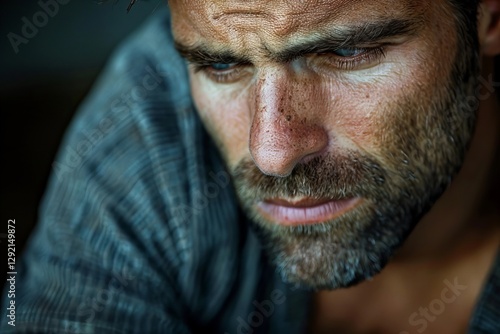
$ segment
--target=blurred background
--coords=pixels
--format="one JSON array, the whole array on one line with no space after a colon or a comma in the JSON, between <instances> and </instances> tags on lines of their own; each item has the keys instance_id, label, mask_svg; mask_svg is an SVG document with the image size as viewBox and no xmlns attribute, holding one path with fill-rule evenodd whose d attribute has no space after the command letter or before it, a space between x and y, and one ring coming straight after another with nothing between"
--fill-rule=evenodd
<instances>
[{"instance_id":1,"label":"blurred background","mask_svg":"<svg viewBox=\"0 0 500 334\"><path fill-rule=\"evenodd\" d=\"M38 1L3 1L0 13L0 30L1 34L0 51L0 114L1 156L0 211L2 228L0 232L0 260L2 270L0 274L2 281L5 274L7 251L7 219L16 219L16 259L20 254L28 235L37 220L38 205L43 192L62 136L77 107L86 95L111 53L121 41L159 8L165 5L165 0L138 1L127 15L128 0L110 1L100 4L95 0L42 0Z\"/></svg>"}]
</instances>

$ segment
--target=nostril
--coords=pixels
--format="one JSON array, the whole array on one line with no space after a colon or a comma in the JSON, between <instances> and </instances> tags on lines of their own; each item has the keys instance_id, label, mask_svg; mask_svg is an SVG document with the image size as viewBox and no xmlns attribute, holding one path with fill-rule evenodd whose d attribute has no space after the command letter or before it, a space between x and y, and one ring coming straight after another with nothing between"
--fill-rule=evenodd
<instances>
[{"instance_id":1,"label":"nostril","mask_svg":"<svg viewBox=\"0 0 500 334\"><path fill-rule=\"evenodd\" d=\"M280 177L284 177L289 175L292 171L296 163L291 155L289 150L283 148L279 149L274 148L271 146L267 146L262 145L257 149L251 151L251 155L254 162L261 172L266 175Z\"/></svg>"},{"instance_id":2,"label":"nostril","mask_svg":"<svg viewBox=\"0 0 500 334\"><path fill-rule=\"evenodd\" d=\"M321 150L307 155L302 158L298 163L303 164L305 164L316 158L324 155L327 151L327 146L325 146L325 148Z\"/></svg>"},{"instance_id":3,"label":"nostril","mask_svg":"<svg viewBox=\"0 0 500 334\"><path fill-rule=\"evenodd\" d=\"M293 170L297 164L306 163L319 156L325 154L328 149L328 136L326 131L322 127L314 126L309 126L298 128L296 126L293 132L286 131L281 127L271 127L256 129L250 137L250 153L257 167L266 175L279 176L283 177L289 175Z\"/></svg>"},{"instance_id":4,"label":"nostril","mask_svg":"<svg viewBox=\"0 0 500 334\"><path fill-rule=\"evenodd\" d=\"M309 129L307 137L301 140L301 157L297 163L306 163L317 157L324 155L328 151L329 141L329 137L326 131L322 128L316 128L318 127Z\"/></svg>"}]
</instances>

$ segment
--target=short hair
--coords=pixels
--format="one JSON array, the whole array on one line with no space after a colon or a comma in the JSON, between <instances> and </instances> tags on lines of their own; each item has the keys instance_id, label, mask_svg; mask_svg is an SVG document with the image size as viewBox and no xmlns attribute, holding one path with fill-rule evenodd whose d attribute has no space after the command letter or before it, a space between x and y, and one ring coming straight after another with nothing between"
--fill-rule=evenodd
<instances>
[{"instance_id":1,"label":"short hair","mask_svg":"<svg viewBox=\"0 0 500 334\"><path fill-rule=\"evenodd\" d=\"M476 35L477 33L477 26L479 11L479 5L481 2L481 0L448 0L452 6L457 17L457 22L459 26L460 32L467 33L467 37L473 34Z\"/></svg>"}]
</instances>

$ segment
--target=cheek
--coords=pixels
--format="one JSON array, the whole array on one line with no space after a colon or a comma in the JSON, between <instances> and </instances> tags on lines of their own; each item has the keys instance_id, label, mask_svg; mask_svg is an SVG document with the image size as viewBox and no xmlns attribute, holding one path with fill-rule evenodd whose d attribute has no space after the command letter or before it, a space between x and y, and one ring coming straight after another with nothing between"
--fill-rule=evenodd
<instances>
[{"instance_id":1,"label":"cheek","mask_svg":"<svg viewBox=\"0 0 500 334\"><path fill-rule=\"evenodd\" d=\"M395 148L407 134L424 126L426 116L421 113L430 107L430 99L427 92L420 92L418 85L407 84L402 76L400 81L377 86L362 87L358 86L356 92L349 91L339 96L340 106L333 117L330 128L334 134L339 146L365 152L380 157Z\"/></svg>"},{"instance_id":2,"label":"cheek","mask_svg":"<svg viewBox=\"0 0 500 334\"><path fill-rule=\"evenodd\" d=\"M379 112L381 103L371 98L372 94L362 92L355 93L344 87L345 92L336 88L338 94L338 106L327 121L328 127L336 145L345 148L367 151L371 153L378 147L379 140L374 137L376 134L376 129L380 127L380 116Z\"/></svg>"},{"instance_id":3,"label":"cheek","mask_svg":"<svg viewBox=\"0 0 500 334\"><path fill-rule=\"evenodd\" d=\"M390 114L399 112L397 107L398 101L408 90L403 88L404 84L400 82L392 82L388 79L377 84L373 83L360 82L352 77L344 80L326 81L321 87L329 97L328 116L324 118L322 123L327 128L331 138L332 145L331 152L348 149L367 153L371 155L378 156L382 148L386 146L386 141L387 130L391 130L391 126L388 122Z\"/></svg>"},{"instance_id":4,"label":"cheek","mask_svg":"<svg viewBox=\"0 0 500 334\"><path fill-rule=\"evenodd\" d=\"M207 130L216 143L228 164L232 167L243 158L249 156L248 146L250 125L251 120L247 100L248 93L244 90L238 92L234 89L228 87L220 86L216 87L201 75L194 75L190 73L192 95L199 115Z\"/></svg>"},{"instance_id":5,"label":"cheek","mask_svg":"<svg viewBox=\"0 0 500 334\"><path fill-rule=\"evenodd\" d=\"M376 73L363 74L365 78L358 79L354 75L336 84L331 84L325 88L337 94L337 107L330 121L331 127L342 147L354 146L355 148L383 158L384 155L393 155L402 148L407 149L409 145L416 145L425 138L438 123L429 121L440 119L439 110L434 110L436 101L443 101L446 97L446 86L449 84L453 61L452 54L444 56L438 52L415 53L415 47L410 50L400 50L398 56L386 64L379 67ZM442 60L439 67L427 65L437 63L437 60ZM377 78L371 82L367 82L366 78Z\"/></svg>"},{"instance_id":6,"label":"cheek","mask_svg":"<svg viewBox=\"0 0 500 334\"><path fill-rule=\"evenodd\" d=\"M398 125L390 122L395 113L400 113L399 109L395 107L398 96L403 96L410 88L398 83L375 86L366 84L340 84L326 81L307 93L297 90L292 94L297 101L293 107L296 113L301 113L311 121L322 125L330 135L332 145L330 149L332 153L339 150L351 149L368 152L373 155L378 155L383 148L387 148L390 133L397 132ZM230 86L216 85L211 83L201 75L192 75L191 80L192 94L201 119L210 134L217 144L229 165L233 166L242 159L250 157L249 146L249 141L252 118L251 110L252 96L249 89L236 89ZM318 93L318 89L323 92Z\"/></svg>"}]
</instances>

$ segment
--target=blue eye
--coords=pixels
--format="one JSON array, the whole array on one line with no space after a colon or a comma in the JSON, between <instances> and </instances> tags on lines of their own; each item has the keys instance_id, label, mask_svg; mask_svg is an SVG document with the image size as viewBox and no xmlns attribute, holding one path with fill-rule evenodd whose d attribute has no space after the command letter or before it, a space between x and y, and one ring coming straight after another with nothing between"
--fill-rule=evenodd
<instances>
[{"instance_id":1,"label":"blue eye","mask_svg":"<svg viewBox=\"0 0 500 334\"><path fill-rule=\"evenodd\" d=\"M230 69L237 64L231 63L214 63L209 66L212 70L219 71L224 71Z\"/></svg>"},{"instance_id":2,"label":"blue eye","mask_svg":"<svg viewBox=\"0 0 500 334\"><path fill-rule=\"evenodd\" d=\"M357 56L361 54L365 51L364 49L352 48L345 48L343 49L338 49L334 51L334 54L341 57L353 57Z\"/></svg>"}]
</instances>

